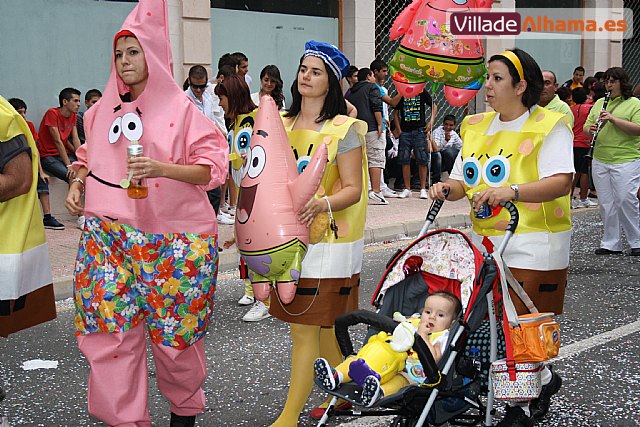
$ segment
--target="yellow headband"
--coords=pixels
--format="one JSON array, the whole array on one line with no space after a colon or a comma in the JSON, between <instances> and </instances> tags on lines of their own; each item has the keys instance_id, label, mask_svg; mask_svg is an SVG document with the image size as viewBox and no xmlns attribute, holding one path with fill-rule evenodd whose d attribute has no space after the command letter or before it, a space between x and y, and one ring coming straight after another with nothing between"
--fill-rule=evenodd
<instances>
[{"instance_id":1,"label":"yellow headband","mask_svg":"<svg viewBox=\"0 0 640 427\"><path fill-rule=\"evenodd\" d=\"M509 50L507 50L498 55L505 57L508 59L516 69L518 73L520 80L524 80L524 75L522 65L519 59L515 53Z\"/></svg>"}]
</instances>

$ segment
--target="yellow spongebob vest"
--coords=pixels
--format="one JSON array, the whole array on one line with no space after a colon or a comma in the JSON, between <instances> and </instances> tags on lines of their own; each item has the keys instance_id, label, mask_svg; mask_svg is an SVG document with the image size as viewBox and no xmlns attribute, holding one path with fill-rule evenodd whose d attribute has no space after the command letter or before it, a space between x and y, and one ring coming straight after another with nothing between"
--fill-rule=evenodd
<instances>
[{"instance_id":1,"label":"yellow spongebob vest","mask_svg":"<svg viewBox=\"0 0 640 427\"><path fill-rule=\"evenodd\" d=\"M463 165L463 183L468 199L471 200L474 194L490 187L499 187L538 181L538 154L545 138L563 115L538 106L529 117L520 132L500 131L490 137L485 134L497 113L489 112L466 117L461 128L461 136L464 142L461 153ZM569 194L549 202L539 203L516 202L520 217L516 233L548 232L553 233L571 230L570 205ZM504 209L487 219L479 219L471 212L474 230L478 235L489 236L503 235L510 218L509 213Z\"/></svg>"},{"instance_id":2,"label":"yellow spongebob vest","mask_svg":"<svg viewBox=\"0 0 640 427\"><path fill-rule=\"evenodd\" d=\"M23 133L31 150L31 173L33 180L29 192L4 202L0 202L0 300L13 300L52 283L52 277L47 244L36 190L38 174L38 167L39 157L35 142L26 122L22 118L4 98L0 97L0 144Z\"/></svg>"},{"instance_id":3,"label":"yellow spongebob vest","mask_svg":"<svg viewBox=\"0 0 640 427\"><path fill-rule=\"evenodd\" d=\"M316 197L330 196L340 190L341 183L336 160L338 148L338 141L344 139L349 129L354 126L362 144L362 192L359 202L343 210L333 212L338 229L338 239L329 231L320 242L311 245L303 262L301 277L325 278L349 277L361 271L362 251L364 244L364 231L368 196L367 192L368 174L366 153L363 139L367 129L365 122L345 116L339 115L326 121L319 132L308 130L292 130L294 120L283 118L288 133L289 141L297 161L299 170L302 171L308 163L316 148L323 143L327 144L328 152L328 161Z\"/></svg>"}]
</instances>

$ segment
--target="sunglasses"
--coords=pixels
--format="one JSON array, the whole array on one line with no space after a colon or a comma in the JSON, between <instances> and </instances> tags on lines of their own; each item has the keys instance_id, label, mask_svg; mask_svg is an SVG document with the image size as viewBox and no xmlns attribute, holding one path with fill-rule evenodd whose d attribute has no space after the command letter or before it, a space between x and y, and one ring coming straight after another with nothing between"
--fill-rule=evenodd
<instances>
[{"instance_id":1,"label":"sunglasses","mask_svg":"<svg viewBox=\"0 0 640 427\"><path fill-rule=\"evenodd\" d=\"M206 89L207 85L206 83L204 84L196 85L198 84L189 83L190 87L193 89L198 89L202 90Z\"/></svg>"}]
</instances>

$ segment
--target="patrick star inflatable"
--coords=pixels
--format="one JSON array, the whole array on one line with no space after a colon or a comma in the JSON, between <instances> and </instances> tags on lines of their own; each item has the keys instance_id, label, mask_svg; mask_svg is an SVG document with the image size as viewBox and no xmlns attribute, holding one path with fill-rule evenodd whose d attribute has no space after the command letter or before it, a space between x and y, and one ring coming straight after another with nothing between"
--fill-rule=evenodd
<instances>
[{"instance_id":1,"label":"patrick star inflatable","mask_svg":"<svg viewBox=\"0 0 640 427\"><path fill-rule=\"evenodd\" d=\"M318 189L327 162L328 150L324 144L317 149L304 171L300 174L277 106L270 96L264 96L260 101L249 149L246 153L246 160L241 170L242 177L236 215L235 229L238 249L249 270L249 277L257 299L263 301L269 296L271 285L275 286L282 303L289 304L294 298L302 261L306 252L309 239L309 229L299 221L297 213L311 198Z\"/></svg>"},{"instance_id":2,"label":"patrick star inflatable","mask_svg":"<svg viewBox=\"0 0 640 427\"><path fill-rule=\"evenodd\" d=\"M439 84L444 84L444 94L448 103L454 106L462 106L472 99L483 84L486 71L484 64L484 53L481 36L456 36L451 33L449 19L452 12L487 11L491 8L493 0L414 0L395 20L390 32L390 39L395 40L404 36L389 65L391 77L399 93L405 97L415 97L421 92L428 81L432 82L434 90Z\"/></svg>"}]
</instances>

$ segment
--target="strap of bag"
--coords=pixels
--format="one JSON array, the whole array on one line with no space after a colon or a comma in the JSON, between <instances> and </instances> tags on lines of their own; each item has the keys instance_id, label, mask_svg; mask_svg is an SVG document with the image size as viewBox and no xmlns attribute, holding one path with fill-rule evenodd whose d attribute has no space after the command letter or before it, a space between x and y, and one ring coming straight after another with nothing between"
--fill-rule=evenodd
<instances>
[{"instance_id":1,"label":"strap of bag","mask_svg":"<svg viewBox=\"0 0 640 427\"><path fill-rule=\"evenodd\" d=\"M498 266L503 297L503 331L505 339L507 372L508 372L510 381L516 381L516 375L515 362L513 358L513 349L511 337L510 326L519 327L518 315L508 290L510 285L523 301L531 313L538 313L537 309L524 290L505 264L500 254L497 251L492 254Z\"/></svg>"}]
</instances>

